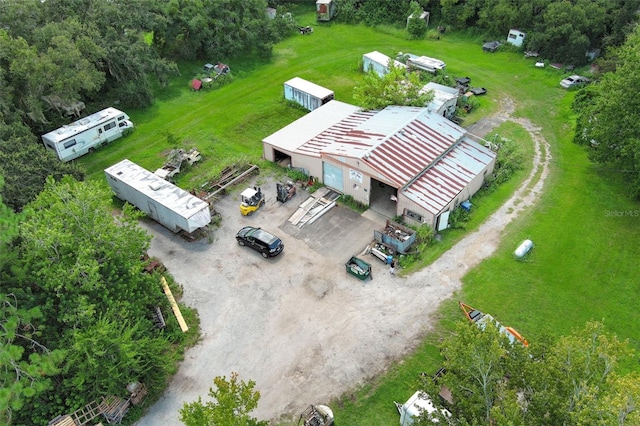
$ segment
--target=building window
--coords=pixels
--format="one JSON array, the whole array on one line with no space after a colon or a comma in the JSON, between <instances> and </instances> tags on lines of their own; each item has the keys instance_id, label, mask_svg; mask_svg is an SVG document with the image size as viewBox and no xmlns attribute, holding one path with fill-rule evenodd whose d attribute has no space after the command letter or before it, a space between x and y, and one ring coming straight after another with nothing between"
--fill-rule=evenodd
<instances>
[{"instance_id":1,"label":"building window","mask_svg":"<svg viewBox=\"0 0 640 426\"><path fill-rule=\"evenodd\" d=\"M417 221L422 223L423 222L423 218L422 215L407 209L405 209L405 215Z\"/></svg>"},{"instance_id":2,"label":"building window","mask_svg":"<svg viewBox=\"0 0 640 426\"><path fill-rule=\"evenodd\" d=\"M104 130L107 131L110 129L115 127L116 126L115 122L111 122L109 123L104 126Z\"/></svg>"},{"instance_id":3,"label":"building window","mask_svg":"<svg viewBox=\"0 0 640 426\"><path fill-rule=\"evenodd\" d=\"M66 141L63 145L65 149L69 148L77 144L75 139L71 139L73 140Z\"/></svg>"}]
</instances>

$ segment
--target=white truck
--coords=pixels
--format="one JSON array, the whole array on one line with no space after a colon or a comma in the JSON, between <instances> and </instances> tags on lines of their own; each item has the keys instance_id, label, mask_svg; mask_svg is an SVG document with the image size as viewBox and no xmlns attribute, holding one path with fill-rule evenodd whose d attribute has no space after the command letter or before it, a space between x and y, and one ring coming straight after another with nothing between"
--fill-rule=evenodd
<instances>
[{"instance_id":1,"label":"white truck","mask_svg":"<svg viewBox=\"0 0 640 426\"><path fill-rule=\"evenodd\" d=\"M134 127L127 114L112 107L110 107L78 120L41 136L46 148L56 153L60 160L67 162L90 152L102 145L121 137L126 129Z\"/></svg>"}]
</instances>

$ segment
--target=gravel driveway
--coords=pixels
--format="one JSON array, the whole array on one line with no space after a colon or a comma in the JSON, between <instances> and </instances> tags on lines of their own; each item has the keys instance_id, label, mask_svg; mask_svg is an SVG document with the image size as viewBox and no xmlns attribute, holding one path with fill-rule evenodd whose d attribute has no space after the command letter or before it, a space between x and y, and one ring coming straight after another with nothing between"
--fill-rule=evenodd
<instances>
[{"instance_id":1,"label":"gravel driveway","mask_svg":"<svg viewBox=\"0 0 640 426\"><path fill-rule=\"evenodd\" d=\"M178 412L184 402L191 402L201 396L205 399L214 377L238 372L241 379L255 381L261 396L258 408L250 414L260 419L294 419L309 405L327 403L382 372L391 363L414 349L431 327L429 319L443 301L461 287L461 279L468 270L493 253L499 244L501 229L522 211L534 205L547 175L550 150L536 128L526 120L509 118L513 103L505 100L503 112L471 129L471 133L483 135L505 120L516 121L530 132L536 144L533 172L513 196L475 232L467 236L430 266L405 278L390 275L387 267L371 255L360 256L373 265L373 279L364 283L346 273L344 263L350 256L360 253L373 238L373 229L383 229L386 218L367 212L362 216L342 207L336 207L317 221L300 229L286 221L305 198L303 190L284 205L275 200L275 183L262 176L258 178L267 197L267 206L248 218L239 214L239 191L223 198L215 207L222 215L222 225L213 235L212 241L187 242L156 224L144 224L154 237L148 253L162 260L175 279L184 286L183 302L199 310L203 340L185 353L185 359L164 395L137 424L141 426L179 426ZM281 237L286 245L283 254L273 259L263 259L258 252L236 245L234 234L246 224L262 227ZM542 173L531 183L540 165Z\"/></svg>"}]
</instances>

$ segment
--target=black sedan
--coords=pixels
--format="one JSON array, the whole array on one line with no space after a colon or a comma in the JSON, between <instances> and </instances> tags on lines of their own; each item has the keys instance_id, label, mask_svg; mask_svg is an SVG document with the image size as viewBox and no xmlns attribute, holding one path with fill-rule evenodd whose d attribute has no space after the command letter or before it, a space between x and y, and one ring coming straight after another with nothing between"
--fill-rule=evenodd
<instances>
[{"instance_id":1,"label":"black sedan","mask_svg":"<svg viewBox=\"0 0 640 426\"><path fill-rule=\"evenodd\" d=\"M272 257L276 256L282 252L284 248L284 245L281 239L266 231L260 228L256 228L251 226L245 226L236 235L236 240L240 246L248 246L261 253L264 258Z\"/></svg>"}]
</instances>

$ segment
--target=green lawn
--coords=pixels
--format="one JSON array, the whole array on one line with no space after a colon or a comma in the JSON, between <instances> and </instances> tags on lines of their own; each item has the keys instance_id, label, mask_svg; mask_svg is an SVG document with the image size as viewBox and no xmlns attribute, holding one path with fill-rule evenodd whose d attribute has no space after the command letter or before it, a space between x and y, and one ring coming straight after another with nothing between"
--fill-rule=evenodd
<instances>
[{"instance_id":1,"label":"green lawn","mask_svg":"<svg viewBox=\"0 0 640 426\"><path fill-rule=\"evenodd\" d=\"M444 34L440 39L406 40L402 31L335 24L317 25L311 12L298 18L301 25L314 25L314 33L306 36L296 35L276 45L271 62L245 58L228 61L235 79L230 84L209 92L192 92L187 86L203 63L180 64L182 75L161 91L158 101L146 111L129 111L137 130L132 135L80 160L89 170L89 178L104 180L103 169L126 157L151 170L161 166L167 151L173 147L198 147L206 159L179 177L178 185L190 189L198 186L225 166L239 160L260 161L262 139L305 113L283 102L283 82L298 75L335 91L337 100L352 103L353 88L362 78L359 70L362 54L376 49L392 57L400 51L436 57L446 62L449 75L471 77L473 86L487 87L489 93L480 99L482 105L465 119L465 125L499 109L498 101L507 95L518 103L514 116L525 117L543 128L542 134L551 145L552 170L539 203L504 229L502 243L495 256L481 263L465 277L462 293L444 303L435 318L424 318L438 327L419 349L401 362L390 366L388 373L332 403L339 425L364 425L395 424L399 419L392 400L403 400L412 394L419 371L435 372L440 361L436 345L441 335L463 317L456 303L460 299L498 318L502 323L516 327L531 343L544 333L556 336L565 334L591 320L604 320L608 330L630 340L635 349L640 348L640 315L634 304L640 296L637 261L640 257L640 206L624 197L624 181L612 172L602 171L591 165L582 148L572 144L571 92L563 91L558 84L564 73L548 68L538 69L520 53L505 51L489 54L481 52L482 37L465 34ZM528 174L528 169L520 172L512 181L489 196L476 201L468 230L476 227L512 193L517 183ZM521 141L530 159L532 151L529 136L518 126L506 124L497 130L501 135ZM515 261L512 252L527 237L536 244L526 261ZM448 232L439 248L434 249L433 258L464 235L463 231Z\"/></svg>"}]
</instances>

